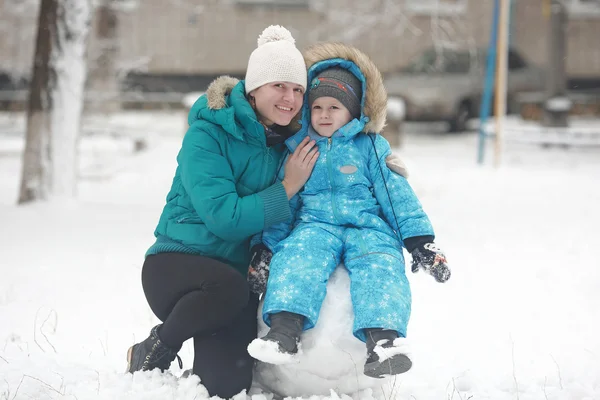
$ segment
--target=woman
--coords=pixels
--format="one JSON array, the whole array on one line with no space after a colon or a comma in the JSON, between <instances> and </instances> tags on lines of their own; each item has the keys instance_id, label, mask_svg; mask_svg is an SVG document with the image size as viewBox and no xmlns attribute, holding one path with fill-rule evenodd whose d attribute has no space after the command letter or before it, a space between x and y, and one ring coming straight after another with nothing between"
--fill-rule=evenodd
<instances>
[{"instance_id":1,"label":"woman","mask_svg":"<svg viewBox=\"0 0 600 400\"><path fill-rule=\"evenodd\" d=\"M151 309L163 323L152 328L149 337L127 350L128 372L156 369L167 370L185 340L194 338L193 374L198 375L211 396L229 398L251 386L253 362L246 349L257 334L257 296L250 293L246 279L250 257L249 238L267 227L291 218L289 200L306 182L319 155L313 142L304 141L284 166L285 176L282 181L275 180L284 148L283 142L289 135L286 128L301 109L306 85L306 65L289 31L279 26L270 26L259 36L258 45L250 57L244 82L226 76L215 80L193 106L188 117L189 127L177 158L178 165L167 201L155 232L156 241L147 252L142 272L142 286Z\"/></svg>"}]
</instances>

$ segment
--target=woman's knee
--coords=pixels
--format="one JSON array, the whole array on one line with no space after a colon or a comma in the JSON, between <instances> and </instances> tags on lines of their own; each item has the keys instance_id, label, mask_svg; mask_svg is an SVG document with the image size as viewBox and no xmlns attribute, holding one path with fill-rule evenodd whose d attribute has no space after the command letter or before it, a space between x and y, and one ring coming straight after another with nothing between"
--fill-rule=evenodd
<instances>
[{"instance_id":1,"label":"woman's knee","mask_svg":"<svg viewBox=\"0 0 600 400\"><path fill-rule=\"evenodd\" d=\"M166 318L174 306L183 296L192 292L199 292L204 297L210 299L213 304L228 314L235 315L245 307L248 302L249 290L246 277L230 266L214 259L202 256L174 253L163 253L147 257L142 270L142 283L149 305L157 316L162 320Z\"/></svg>"},{"instance_id":2,"label":"woman's knee","mask_svg":"<svg viewBox=\"0 0 600 400\"><path fill-rule=\"evenodd\" d=\"M173 305L173 299L171 294L172 290L166 282L169 273L168 268L167 258L160 254L158 255L152 255L146 258L143 265L141 276L142 286L147 302L151 309L158 318L163 321L167 318Z\"/></svg>"}]
</instances>

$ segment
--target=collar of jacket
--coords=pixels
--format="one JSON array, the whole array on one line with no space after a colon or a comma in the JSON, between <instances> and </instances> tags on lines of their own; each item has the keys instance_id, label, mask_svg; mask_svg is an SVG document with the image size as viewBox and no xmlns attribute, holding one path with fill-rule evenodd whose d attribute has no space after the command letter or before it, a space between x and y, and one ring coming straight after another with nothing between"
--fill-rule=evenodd
<instances>
[{"instance_id":1,"label":"collar of jacket","mask_svg":"<svg viewBox=\"0 0 600 400\"><path fill-rule=\"evenodd\" d=\"M365 125L368 120L368 117L361 117L360 120L355 118L335 132L331 137L340 137L348 140L353 138L359 133L363 131ZM326 137L320 136L313 128L310 123L306 129L304 124L302 129L284 142L291 152L294 152L295 150L305 137L308 136L316 141L326 139Z\"/></svg>"},{"instance_id":2,"label":"collar of jacket","mask_svg":"<svg viewBox=\"0 0 600 400\"><path fill-rule=\"evenodd\" d=\"M271 147L275 146L284 142L288 136L285 136L284 131L278 128L278 126L269 127L265 125L264 129L266 140L266 146Z\"/></svg>"},{"instance_id":3,"label":"collar of jacket","mask_svg":"<svg viewBox=\"0 0 600 400\"><path fill-rule=\"evenodd\" d=\"M244 81L239 81L231 88L232 81L221 80L217 79L209 87L206 94L200 97L192 107L188 116L188 123L191 125L198 120L204 120L219 125L228 133L239 140L246 141L250 138L266 143L263 125L258 120L254 111L248 101L245 95L245 90Z\"/></svg>"}]
</instances>

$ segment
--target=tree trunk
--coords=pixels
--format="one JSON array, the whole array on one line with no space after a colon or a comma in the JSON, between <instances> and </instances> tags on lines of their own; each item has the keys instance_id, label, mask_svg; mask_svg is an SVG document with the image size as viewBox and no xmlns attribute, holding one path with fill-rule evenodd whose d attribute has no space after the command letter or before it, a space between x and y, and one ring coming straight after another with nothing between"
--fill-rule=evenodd
<instances>
[{"instance_id":1,"label":"tree trunk","mask_svg":"<svg viewBox=\"0 0 600 400\"><path fill-rule=\"evenodd\" d=\"M53 197L71 197L75 195L77 168L77 143L82 113L86 67L85 59L87 38L91 19L91 0L41 0L34 62L27 114L26 143L23 158L22 178L19 199L20 204L34 201L47 200Z\"/></svg>"},{"instance_id":2,"label":"tree trunk","mask_svg":"<svg viewBox=\"0 0 600 400\"><path fill-rule=\"evenodd\" d=\"M89 73L88 80L88 89L94 93L91 100L86 106L86 111L110 113L120 110L119 93L119 80L117 68L117 64L120 53L118 30L118 1L114 0L103 0L96 9L97 19L97 25L95 31L96 48L92 57L93 65L88 69Z\"/></svg>"}]
</instances>

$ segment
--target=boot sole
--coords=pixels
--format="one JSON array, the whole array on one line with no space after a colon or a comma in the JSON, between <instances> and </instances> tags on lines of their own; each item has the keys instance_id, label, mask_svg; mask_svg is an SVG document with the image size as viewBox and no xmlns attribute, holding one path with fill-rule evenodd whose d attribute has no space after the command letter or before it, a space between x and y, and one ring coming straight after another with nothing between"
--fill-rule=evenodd
<instances>
[{"instance_id":1,"label":"boot sole","mask_svg":"<svg viewBox=\"0 0 600 400\"><path fill-rule=\"evenodd\" d=\"M412 362L405 354L397 354L381 362L377 361L365 364L364 371L364 375L374 378L382 378L387 375L398 375L407 372L412 366Z\"/></svg>"},{"instance_id":2,"label":"boot sole","mask_svg":"<svg viewBox=\"0 0 600 400\"><path fill-rule=\"evenodd\" d=\"M127 368L126 373L131 373L131 363L133 350L133 346L132 346L128 349L127 354Z\"/></svg>"},{"instance_id":3,"label":"boot sole","mask_svg":"<svg viewBox=\"0 0 600 400\"><path fill-rule=\"evenodd\" d=\"M275 365L282 365L298 363L299 361L298 357L301 353L299 350L294 353L285 352L281 350L276 342L268 340L264 340L262 337L254 340L248 345L247 350L251 357L262 362Z\"/></svg>"},{"instance_id":4,"label":"boot sole","mask_svg":"<svg viewBox=\"0 0 600 400\"><path fill-rule=\"evenodd\" d=\"M193 375L193 371L192 369L188 369L184 371L180 377L180 379L183 379L188 378Z\"/></svg>"}]
</instances>

